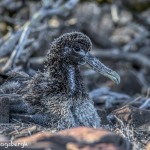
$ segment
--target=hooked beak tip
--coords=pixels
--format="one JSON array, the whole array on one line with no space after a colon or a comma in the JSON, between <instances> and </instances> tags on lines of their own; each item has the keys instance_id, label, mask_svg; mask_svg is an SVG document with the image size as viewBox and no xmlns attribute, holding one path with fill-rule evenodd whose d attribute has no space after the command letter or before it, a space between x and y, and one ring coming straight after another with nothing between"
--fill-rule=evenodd
<instances>
[{"instance_id":1,"label":"hooked beak tip","mask_svg":"<svg viewBox=\"0 0 150 150\"><path fill-rule=\"evenodd\" d=\"M119 74L114 71L109 72L111 73L107 73L105 74L104 72L104 75L111 79L113 81L118 85L120 82L120 78Z\"/></svg>"},{"instance_id":2,"label":"hooked beak tip","mask_svg":"<svg viewBox=\"0 0 150 150\"><path fill-rule=\"evenodd\" d=\"M115 77L114 75L115 80L114 80L117 85L120 83L120 77L115 71Z\"/></svg>"}]
</instances>

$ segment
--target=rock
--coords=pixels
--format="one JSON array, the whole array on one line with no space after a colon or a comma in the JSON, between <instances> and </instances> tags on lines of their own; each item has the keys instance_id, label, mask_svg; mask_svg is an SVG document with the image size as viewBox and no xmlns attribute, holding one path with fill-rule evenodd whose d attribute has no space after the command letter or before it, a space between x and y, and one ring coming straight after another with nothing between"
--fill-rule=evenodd
<instances>
[{"instance_id":1,"label":"rock","mask_svg":"<svg viewBox=\"0 0 150 150\"><path fill-rule=\"evenodd\" d=\"M74 128L63 130L57 133L53 134L49 132L47 133L44 132L44 133L41 132L36 134L29 137L24 138L20 138L20 139L15 141L15 143L21 143L23 142L28 143L31 145L28 147L35 149L39 148L41 150L51 149L63 150L96 150L100 149L111 150L128 150L130 149L130 145L129 142L128 142L120 136L117 135L111 132L101 129L97 129L85 127L77 127L79 128Z\"/></svg>"},{"instance_id":2,"label":"rock","mask_svg":"<svg viewBox=\"0 0 150 150\"><path fill-rule=\"evenodd\" d=\"M9 99L5 97L6 98L0 97L0 123L8 123L9 121Z\"/></svg>"},{"instance_id":3,"label":"rock","mask_svg":"<svg viewBox=\"0 0 150 150\"><path fill-rule=\"evenodd\" d=\"M84 127L78 127L78 128L63 130L58 133L58 135L66 136L70 136L78 140L79 141L86 142L90 143L98 141L104 137L106 136L110 136L114 135L113 133L106 130L101 129L97 129Z\"/></svg>"},{"instance_id":4,"label":"rock","mask_svg":"<svg viewBox=\"0 0 150 150\"><path fill-rule=\"evenodd\" d=\"M132 96L136 94L137 93L141 93L142 89L142 85L138 78L137 79L137 75L134 71L130 70L127 70L129 71L123 71L120 75L121 79L122 79L120 84L116 86L117 85L113 85L111 88L116 91L118 92L122 92L128 95Z\"/></svg>"},{"instance_id":5,"label":"rock","mask_svg":"<svg viewBox=\"0 0 150 150\"><path fill-rule=\"evenodd\" d=\"M146 150L150 150L150 140L147 145Z\"/></svg>"},{"instance_id":6,"label":"rock","mask_svg":"<svg viewBox=\"0 0 150 150\"><path fill-rule=\"evenodd\" d=\"M4 141L8 141L8 138L6 136L2 135L0 135L0 142Z\"/></svg>"},{"instance_id":7,"label":"rock","mask_svg":"<svg viewBox=\"0 0 150 150\"><path fill-rule=\"evenodd\" d=\"M150 126L150 112L149 110L145 110L139 109L135 107L131 106L126 106L121 108L120 108L113 111L113 116L114 114L117 118L122 119L120 120L124 122L123 123L127 124L132 125L137 128L144 125Z\"/></svg>"},{"instance_id":8,"label":"rock","mask_svg":"<svg viewBox=\"0 0 150 150\"><path fill-rule=\"evenodd\" d=\"M115 132L120 135L127 138L128 139L130 139L130 141L133 145L134 149L145 149L146 147L146 143L148 143L150 136L150 117L150 111L141 109L131 106L124 106L124 107L114 110L112 114L114 115L114 118L112 116L111 121L112 119L113 118L115 122L116 120L115 128L116 128ZM137 141L136 143L134 142Z\"/></svg>"},{"instance_id":9,"label":"rock","mask_svg":"<svg viewBox=\"0 0 150 150\"><path fill-rule=\"evenodd\" d=\"M35 143L40 140L48 137L52 136L52 133L48 132L41 132L34 134L31 136L20 138L15 141L17 143L26 143L31 144Z\"/></svg>"},{"instance_id":10,"label":"rock","mask_svg":"<svg viewBox=\"0 0 150 150\"><path fill-rule=\"evenodd\" d=\"M139 33L135 33L137 32L135 31L130 27L131 28L127 27L123 27L119 28L116 28L113 32L112 36L111 37L111 41L116 44L121 45L119 46L126 44L130 42L134 36L138 34Z\"/></svg>"},{"instance_id":11,"label":"rock","mask_svg":"<svg viewBox=\"0 0 150 150\"><path fill-rule=\"evenodd\" d=\"M150 1L148 0L124 0L126 1L122 0L122 2L124 5L132 10L140 12L145 10L149 8L150 6Z\"/></svg>"}]
</instances>

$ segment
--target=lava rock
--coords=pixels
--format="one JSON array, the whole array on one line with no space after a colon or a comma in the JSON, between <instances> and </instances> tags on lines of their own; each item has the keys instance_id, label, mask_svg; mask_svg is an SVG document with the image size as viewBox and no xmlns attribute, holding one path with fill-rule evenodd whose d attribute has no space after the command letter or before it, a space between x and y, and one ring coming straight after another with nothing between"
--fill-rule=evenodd
<instances>
[{"instance_id":1,"label":"lava rock","mask_svg":"<svg viewBox=\"0 0 150 150\"><path fill-rule=\"evenodd\" d=\"M53 150L57 149L58 150L96 150L100 149L111 150L128 150L131 148L129 142L127 141L121 137L111 132L101 129L97 129L85 127L79 127L77 128L73 128L60 131L57 133L53 134L49 132L47 133L44 132L44 133L41 132L36 134L29 137L24 138L20 138L20 139L15 141L15 143L28 143L30 144L30 148L44 150L49 148Z\"/></svg>"},{"instance_id":2,"label":"lava rock","mask_svg":"<svg viewBox=\"0 0 150 150\"><path fill-rule=\"evenodd\" d=\"M139 127L143 125L144 125L148 124L146 125L150 126L150 111L148 110L144 110L131 106L127 106L120 108L113 111L113 116L114 114L117 118L122 119L120 120L124 122L123 123L131 125L133 125L133 126L138 128Z\"/></svg>"}]
</instances>

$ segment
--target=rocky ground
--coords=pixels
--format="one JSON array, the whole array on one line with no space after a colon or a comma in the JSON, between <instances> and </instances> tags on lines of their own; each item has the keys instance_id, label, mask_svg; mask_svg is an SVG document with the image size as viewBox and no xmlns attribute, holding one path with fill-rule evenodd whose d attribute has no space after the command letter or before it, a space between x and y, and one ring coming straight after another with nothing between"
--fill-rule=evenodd
<instances>
[{"instance_id":1,"label":"rocky ground","mask_svg":"<svg viewBox=\"0 0 150 150\"><path fill-rule=\"evenodd\" d=\"M47 128L44 128L38 125L21 123L14 120L9 120L9 102L5 100L0 95L0 140L8 144L10 140L14 143L26 143L25 147L44 150L48 149L69 150L96 150L100 149L105 150L126 150L130 149L137 150L150 150L150 16L150 0L118 0L114 1L108 0L92 1L67 1L59 0L56 2L49 0L38 1L28 0L1 0L0 3L0 85L7 79L6 72L13 69L22 70L31 75L34 75L35 71L43 69L44 56L46 55L50 42L55 38L64 33L72 31L81 31L91 38L93 45L93 54L103 62L121 75L121 81L120 85L116 85L111 81L99 75L85 66L82 67L82 73L87 84L89 91L90 97L94 100L95 106L102 120L102 124L101 129L95 129L82 127L74 129L70 129L54 133ZM11 149L18 149L12 146Z\"/></svg>"}]
</instances>

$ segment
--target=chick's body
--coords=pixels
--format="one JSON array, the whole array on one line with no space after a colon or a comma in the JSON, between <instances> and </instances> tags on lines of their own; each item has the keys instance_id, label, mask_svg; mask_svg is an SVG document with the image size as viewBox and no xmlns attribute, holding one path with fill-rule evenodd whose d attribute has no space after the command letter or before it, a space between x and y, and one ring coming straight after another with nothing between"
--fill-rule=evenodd
<instances>
[{"instance_id":1,"label":"chick's body","mask_svg":"<svg viewBox=\"0 0 150 150\"><path fill-rule=\"evenodd\" d=\"M84 63L84 53L88 52L91 48L91 42L89 38L83 34L78 32L72 32L74 33L69 33L62 36L57 39L52 43L45 62L45 68L44 72L38 72L35 76L30 79L27 75L23 76L18 73L19 79L14 81L11 79L12 81L8 80L7 84L2 85L1 93L6 93L6 91L12 92L18 94L21 100L21 104L15 104L11 109L17 113L13 115L12 114L12 118L18 118L23 121L27 121L37 123L49 127L53 129L59 130L72 127L80 126L99 127L100 125L100 119L93 104L93 101L90 99L81 75L79 67L80 64ZM11 89L8 85L8 83L18 84ZM25 115L16 115L24 108ZM82 49L87 50L80 52L80 58L78 58L78 49ZM74 52L71 50L75 48ZM6 90L7 87L10 90Z\"/></svg>"}]
</instances>

